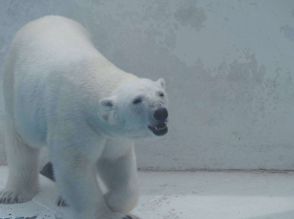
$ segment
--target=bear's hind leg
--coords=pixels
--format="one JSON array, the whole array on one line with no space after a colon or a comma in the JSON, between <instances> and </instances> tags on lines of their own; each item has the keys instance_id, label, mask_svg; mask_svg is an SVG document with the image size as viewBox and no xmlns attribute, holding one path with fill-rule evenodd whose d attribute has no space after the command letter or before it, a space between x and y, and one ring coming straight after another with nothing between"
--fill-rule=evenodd
<instances>
[{"instance_id":1,"label":"bear's hind leg","mask_svg":"<svg viewBox=\"0 0 294 219\"><path fill-rule=\"evenodd\" d=\"M5 139L6 151L9 173L7 182L6 187L3 191L0 191L0 204L7 204L20 203L24 202L29 201L34 197L38 190L38 159L39 149L32 148L24 143L17 134L11 122L6 117L5 135Z\"/></svg>"}]
</instances>

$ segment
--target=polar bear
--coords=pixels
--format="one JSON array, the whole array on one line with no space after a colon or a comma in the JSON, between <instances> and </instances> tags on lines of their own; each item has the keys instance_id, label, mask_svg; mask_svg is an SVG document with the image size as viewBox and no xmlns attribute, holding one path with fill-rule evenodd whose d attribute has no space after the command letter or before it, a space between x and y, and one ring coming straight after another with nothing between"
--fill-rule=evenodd
<instances>
[{"instance_id":1,"label":"polar bear","mask_svg":"<svg viewBox=\"0 0 294 219\"><path fill-rule=\"evenodd\" d=\"M37 166L39 151L42 147L48 147L50 159L54 167L56 182L60 193L72 210L74 219L112 219L133 218L126 215L135 207L138 197L136 162L133 143L135 139L150 136L160 136L166 134L168 130L167 125L168 114L167 105L167 98L164 79L154 81L144 78L140 78L117 67L100 54L95 48L87 31L78 23L70 19L58 16L47 16L31 22L26 25L16 34L8 55L3 79L4 97L6 116L6 132L5 137L9 171L7 186L0 194L0 203L19 203L31 200L38 191L38 170ZM103 193L96 178L97 173L107 188L107 192Z\"/></svg>"}]
</instances>

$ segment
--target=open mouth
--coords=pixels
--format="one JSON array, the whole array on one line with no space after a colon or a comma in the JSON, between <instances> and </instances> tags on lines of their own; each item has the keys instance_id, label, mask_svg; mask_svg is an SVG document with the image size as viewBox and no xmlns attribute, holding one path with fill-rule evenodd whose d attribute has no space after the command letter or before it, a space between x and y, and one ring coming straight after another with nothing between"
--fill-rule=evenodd
<instances>
[{"instance_id":1,"label":"open mouth","mask_svg":"<svg viewBox=\"0 0 294 219\"><path fill-rule=\"evenodd\" d=\"M157 124L153 126L148 126L148 127L155 135L160 136L164 135L168 132L168 128L166 124L167 123L161 123Z\"/></svg>"}]
</instances>

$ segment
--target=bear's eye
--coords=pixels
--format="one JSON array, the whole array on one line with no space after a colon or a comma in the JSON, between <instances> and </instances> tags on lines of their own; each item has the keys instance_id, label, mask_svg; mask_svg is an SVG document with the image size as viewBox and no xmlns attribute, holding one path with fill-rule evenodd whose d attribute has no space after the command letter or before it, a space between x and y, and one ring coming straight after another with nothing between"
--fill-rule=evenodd
<instances>
[{"instance_id":1,"label":"bear's eye","mask_svg":"<svg viewBox=\"0 0 294 219\"><path fill-rule=\"evenodd\" d=\"M163 92L160 91L157 93L159 97L164 97L165 96Z\"/></svg>"},{"instance_id":2,"label":"bear's eye","mask_svg":"<svg viewBox=\"0 0 294 219\"><path fill-rule=\"evenodd\" d=\"M142 97L136 97L133 101L132 103L134 104L138 104L142 102Z\"/></svg>"}]
</instances>

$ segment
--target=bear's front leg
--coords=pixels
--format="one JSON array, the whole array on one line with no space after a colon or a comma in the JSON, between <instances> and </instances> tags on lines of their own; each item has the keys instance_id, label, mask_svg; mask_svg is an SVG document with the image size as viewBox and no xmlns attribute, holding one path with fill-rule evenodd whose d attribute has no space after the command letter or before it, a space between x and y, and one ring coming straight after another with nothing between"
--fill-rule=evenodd
<instances>
[{"instance_id":1,"label":"bear's front leg","mask_svg":"<svg viewBox=\"0 0 294 219\"><path fill-rule=\"evenodd\" d=\"M4 190L0 191L0 204L8 204L21 203L29 201L35 196L38 191L39 184L38 177L38 163L39 149L34 148L24 143L17 133L12 123L7 116L6 120L5 134L5 138L7 157L9 173L7 184Z\"/></svg>"},{"instance_id":2,"label":"bear's front leg","mask_svg":"<svg viewBox=\"0 0 294 219\"><path fill-rule=\"evenodd\" d=\"M105 196L105 200L107 204L113 211L128 214L136 205L139 197L138 190L137 169L133 143L127 140L125 141L121 139L118 140L112 139L107 141L105 148L101 158L97 164L98 170L101 178L107 187L108 191Z\"/></svg>"},{"instance_id":3,"label":"bear's front leg","mask_svg":"<svg viewBox=\"0 0 294 219\"><path fill-rule=\"evenodd\" d=\"M74 136L76 135L67 136L63 131L62 136L57 134L50 142L50 155L54 167L56 182L62 196L69 205L72 210L73 216L74 219L122 219L125 215L112 212L105 203L104 199L96 178L96 170L95 161L100 155L103 148L103 141L93 141L92 137L83 131L84 136Z\"/></svg>"}]
</instances>

